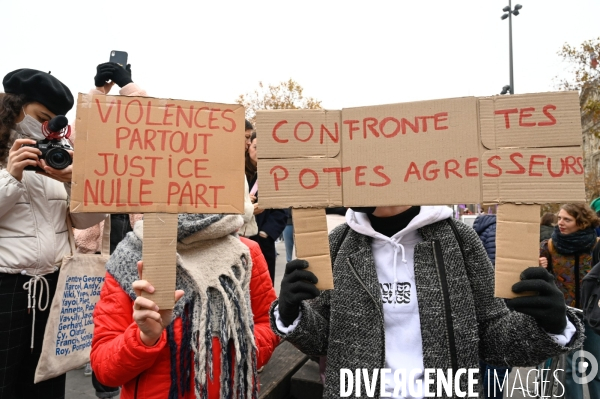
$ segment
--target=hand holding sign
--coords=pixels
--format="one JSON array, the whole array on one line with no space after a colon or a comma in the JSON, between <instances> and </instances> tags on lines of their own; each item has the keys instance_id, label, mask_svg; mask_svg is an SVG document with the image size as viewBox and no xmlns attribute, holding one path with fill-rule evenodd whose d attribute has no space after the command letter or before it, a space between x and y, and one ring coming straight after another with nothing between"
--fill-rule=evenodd
<instances>
[{"instance_id":1,"label":"hand holding sign","mask_svg":"<svg viewBox=\"0 0 600 399\"><path fill-rule=\"evenodd\" d=\"M140 338L146 346L151 346L155 345L161 335L163 330L172 321L172 309L161 310L152 300L142 297L142 292L146 292L152 294L155 290L153 286L147 281L142 279L143 262L139 261L137 265L140 279L133 282L132 286L137 297L134 303L133 310L133 318L140 330ZM174 294L174 301L177 302L184 294L184 290L176 290Z\"/></svg>"},{"instance_id":2,"label":"hand holding sign","mask_svg":"<svg viewBox=\"0 0 600 399\"><path fill-rule=\"evenodd\" d=\"M285 273L281 283L279 302L279 310L280 318L286 327L290 325L299 316L300 303L304 300L312 299L318 296L320 292L314 285L319 281L315 274L305 269L309 268L309 263L301 259L296 259L287 263Z\"/></svg>"},{"instance_id":3,"label":"hand holding sign","mask_svg":"<svg viewBox=\"0 0 600 399\"><path fill-rule=\"evenodd\" d=\"M567 324L566 311L566 307L563 293L559 290L554 281L554 276L541 267L530 267L521 273L520 277L521 281L513 285L512 290L517 293L530 292L535 292L536 295L517 298L508 301L508 305L517 311L531 316L536 319L538 325L548 332L554 334L559 334L563 332Z\"/></svg>"}]
</instances>

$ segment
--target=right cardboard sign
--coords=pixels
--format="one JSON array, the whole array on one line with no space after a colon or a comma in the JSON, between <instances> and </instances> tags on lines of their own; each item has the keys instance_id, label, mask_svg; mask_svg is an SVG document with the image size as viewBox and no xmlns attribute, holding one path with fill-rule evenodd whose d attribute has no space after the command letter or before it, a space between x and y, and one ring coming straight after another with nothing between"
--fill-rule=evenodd
<instances>
[{"instance_id":1,"label":"right cardboard sign","mask_svg":"<svg viewBox=\"0 0 600 399\"><path fill-rule=\"evenodd\" d=\"M261 179L261 204L271 208L302 207L424 205L472 203L543 203L584 201L582 143L578 92L554 92L549 93L481 98L470 97L343 109L339 111L310 110L262 111L257 114L257 126L260 133L259 172Z\"/></svg>"},{"instance_id":2,"label":"right cardboard sign","mask_svg":"<svg viewBox=\"0 0 600 399\"><path fill-rule=\"evenodd\" d=\"M259 154L259 175L261 179L260 204L273 208L300 208L342 206L445 205L466 203L533 204L575 202L585 201L579 97L577 92L552 92L548 93L477 98L469 97L343 109L339 111L264 111L257 114L257 126L261 139ZM499 255L507 252L520 238L501 236L512 229L504 227L497 238ZM527 263L537 258L538 246L525 249ZM515 222L514 218L508 216L507 223Z\"/></svg>"}]
</instances>

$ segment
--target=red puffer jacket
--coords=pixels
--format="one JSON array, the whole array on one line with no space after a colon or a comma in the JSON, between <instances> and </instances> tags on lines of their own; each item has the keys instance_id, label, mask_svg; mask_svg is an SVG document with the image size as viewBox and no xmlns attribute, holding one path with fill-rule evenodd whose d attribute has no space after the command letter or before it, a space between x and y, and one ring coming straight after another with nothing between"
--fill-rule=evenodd
<instances>
[{"instance_id":1,"label":"red puffer jacket","mask_svg":"<svg viewBox=\"0 0 600 399\"><path fill-rule=\"evenodd\" d=\"M91 364L97 378L102 383L108 386L122 386L121 399L167 399L171 382L170 350L167 342L165 330L156 346L146 347L140 340L138 327L132 318L133 301L111 275L107 273L100 300L97 304L94 313L95 327L91 355ZM269 323L269 306L277 298L272 286L266 262L258 244L245 238L240 238L250 249L253 264L250 285L251 306L254 317L254 334L258 352L257 363L258 369L267 363L280 339L272 332ZM220 346L218 338L213 338L212 350L213 356L213 379L207 378L209 398L219 399L220 361ZM174 321L174 334L179 349L181 340L181 319L177 317ZM186 399L195 399L193 383L193 367L190 371L190 389L184 397Z\"/></svg>"}]
</instances>

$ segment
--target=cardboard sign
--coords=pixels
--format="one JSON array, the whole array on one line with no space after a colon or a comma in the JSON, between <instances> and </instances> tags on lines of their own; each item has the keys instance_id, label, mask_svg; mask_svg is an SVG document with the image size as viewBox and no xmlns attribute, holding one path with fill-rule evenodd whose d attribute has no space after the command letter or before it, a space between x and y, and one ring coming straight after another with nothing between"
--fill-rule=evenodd
<instances>
[{"instance_id":1,"label":"cardboard sign","mask_svg":"<svg viewBox=\"0 0 600 399\"><path fill-rule=\"evenodd\" d=\"M473 97L445 100L440 100L346 109L342 111L343 124L342 145L343 168L348 171L343 175L343 192L344 206L378 206L468 203L478 202L480 193L478 170L479 158L477 99Z\"/></svg>"},{"instance_id":2,"label":"cardboard sign","mask_svg":"<svg viewBox=\"0 0 600 399\"><path fill-rule=\"evenodd\" d=\"M313 208L311 209L293 209L294 235L294 241L296 245L296 256L300 259L305 259L309 264L307 270L312 272L317 276L318 280L316 287L321 290L333 289L333 279L331 262L329 249L328 232L325 210Z\"/></svg>"},{"instance_id":3,"label":"cardboard sign","mask_svg":"<svg viewBox=\"0 0 600 399\"><path fill-rule=\"evenodd\" d=\"M340 158L341 111L313 110L274 110L274 111L257 111L257 129L265 134L260 134L260 143L258 173L261 178L261 192L260 205L266 208L309 207L328 207L341 206L342 202Z\"/></svg>"},{"instance_id":4,"label":"cardboard sign","mask_svg":"<svg viewBox=\"0 0 600 399\"><path fill-rule=\"evenodd\" d=\"M581 120L579 98L578 91L561 92L479 98L481 140L484 146L489 149L512 147L553 147L580 146L582 141L581 134Z\"/></svg>"},{"instance_id":5,"label":"cardboard sign","mask_svg":"<svg viewBox=\"0 0 600 399\"><path fill-rule=\"evenodd\" d=\"M243 106L142 97L129 97L79 94L77 109L77 132L72 184L71 212L136 213L154 212L175 213L243 213L244 162L243 158L244 138L244 110Z\"/></svg>"},{"instance_id":6,"label":"cardboard sign","mask_svg":"<svg viewBox=\"0 0 600 399\"><path fill-rule=\"evenodd\" d=\"M154 286L155 290L152 294L143 291L141 296L149 298L157 304L160 309L172 309L174 305L174 294L176 286L176 257L178 214L158 213L145 213L143 223L143 232L144 236L142 252L143 265L142 274L142 278L148 281Z\"/></svg>"},{"instance_id":7,"label":"cardboard sign","mask_svg":"<svg viewBox=\"0 0 600 399\"><path fill-rule=\"evenodd\" d=\"M343 206L435 205L468 203L535 204L585 201L579 100L577 91L477 98L471 97L345 109L338 111L265 111L257 113L257 124L261 132L259 172L261 179L261 202L273 208L337 206L340 188ZM537 235L530 226L535 207L524 213L523 208L505 207L497 221L503 225L497 256L503 260L496 266L496 283L509 287L519 280L520 267L536 265L538 259L531 254L538 251ZM523 248L523 252L511 252L512 248ZM539 230L538 213L534 219ZM497 295L513 295L510 291ZM339 143L341 150L336 152Z\"/></svg>"},{"instance_id":8,"label":"cardboard sign","mask_svg":"<svg viewBox=\"0 0 600 399\"><path fill-rule=\"evenodd\" d=\"M128 97L79 94L77 108L77 132L72 181L71 212L130 213L144 213L143 277L155 287L154 294L146 294L162 309L173 308L176 270L177 213L243 213L244 207L244 110L243 106L141 97Z\"/></svg>"},{"instance_id":9,"label":"cardboard sign","mask_svg":"<svg viewBox=\"0 0 600 399\"><path fill-rule=\"evenodd\" d=\"M524 269L539 265L540 205L526 205L504 204L498 207L496 227L495 296L502 298L513 298L517 296L511 289L512 285L520 280L519 276Z\"/></svg>"},{"instance_id":10,"label":"cardboard sign","mask_svg":"<svg viewBox=\"0 0 600 399\"><path fill-rule=\"evenodd\" d=\"M283 208L290 206L307 207L322 206L325 198L335 207L336 192L341 186L343 206L428 205L489 202L504 203L543 203L585 201L584 194L579 101L576 91L484 98L471 97L344 109L338 114L333 111L288 111L284 112L262 111L257 114L257 125L262 128L260 160L269 159L261 169L261 201L270 207ZM327 133L335 130L336 125L341 127L339 156L334 149L339 137ZM341 165L313 164L315 159L337 159ZM296 112L294 119L288 114Z\"/></svg>"},{"instance_id":11,"label":"cardboard sign","mask_svg":"<svg viewBox=\"0 0 600 399\"><path fill-rule=\"evenodd\" d=\"M340 151L340 138L342 127L340 123L341 111L317 110L262 110L257 112L257 131L261 132L261 140L260 155L261 159L302 158L312 157L329 158L336 157Z\"/></svg>"},{"instance_id":12,"label":"cardboard sign","mask_svg":"<svg viewBox=\"0 0 600 399\"><path fill-rule=\"evenodd\" d=\"M578 202L585 201L585 188L583 182L584 169L581 147L556 147L554 148L511 148L486 151L484 156L485 162L482 168L482 186L483 202L487 203L494 202L498 203L509 202L532 203Z\"/></svg>"},{"instance_id":13,"label":"cardboard sign","mask_svg":"<svg viewBox=\"0 0 600 399\"><path fill-rule=\"evenodd\" d=\"M335 158L309 158L303 159L296 158L292 159L261 159L258 163L258 176L260 176L261 194L259 201L262 208L281 208L294 207L299 208L310 207L321 208L341 206L342 202L341 180L336 174L328 171L341 170L339 160ZM269 193L263 196L263 192Z\"/></svg>"}]
</instances>

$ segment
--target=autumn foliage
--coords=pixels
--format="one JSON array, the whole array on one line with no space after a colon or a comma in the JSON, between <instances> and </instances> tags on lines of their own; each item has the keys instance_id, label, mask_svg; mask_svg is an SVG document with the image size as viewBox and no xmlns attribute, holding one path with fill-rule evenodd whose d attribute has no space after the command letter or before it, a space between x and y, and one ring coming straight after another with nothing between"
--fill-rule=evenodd
<instances>
[{"instance_id":1,"label":"autumn foliage","mask_svg":"<svg viewBox=\"0 0 600 399\"><path fill-rule=\"evenodd\" d=\"M321 102L312 97L305 97L303 93L304 89L297 82L290 78L289 80L278 84L265 86L262 82L259 82L259 88L253 92L240 95L236 101L239 104L244 106L246 110L246 118L255 125L256 110L287 109L322 109Z\"/></svg>"}]
</instances>

